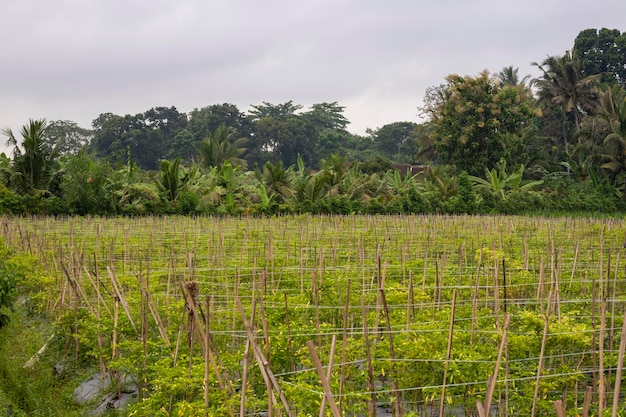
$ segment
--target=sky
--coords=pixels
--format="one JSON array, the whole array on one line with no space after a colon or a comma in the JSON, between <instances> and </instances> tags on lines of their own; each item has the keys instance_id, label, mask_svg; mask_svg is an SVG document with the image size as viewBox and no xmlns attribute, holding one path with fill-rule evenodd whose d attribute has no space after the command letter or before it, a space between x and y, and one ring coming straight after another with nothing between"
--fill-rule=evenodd
<instances>
[{"instance_id":1,"label":"sky","mask_svg":"<svg viewBox=\"0 0 626 417\"><path fill-rule=\"evenodd\" d=\"M519 68L519 75L539 76L538 69L530 64L552 55L562 56L582 29L606 27L626 32L626 1L620 0L540 0L383 0L0 0L0 128L11 128L16 134L29 119L70 120L87 129L101 113L136 114L158 106L175 107L182 113L214 104L233 103L243 112L263 102L278 104L292 101L307 110L313 103L336 102L344 108L349 131L359 135L397 121L423 122L418 112L427 88L442 84L447 74L476 75L485 69L495 74L507 65ZM0 151L7 151L4 135L0 139Z\"/></svg>"}]
</instances>

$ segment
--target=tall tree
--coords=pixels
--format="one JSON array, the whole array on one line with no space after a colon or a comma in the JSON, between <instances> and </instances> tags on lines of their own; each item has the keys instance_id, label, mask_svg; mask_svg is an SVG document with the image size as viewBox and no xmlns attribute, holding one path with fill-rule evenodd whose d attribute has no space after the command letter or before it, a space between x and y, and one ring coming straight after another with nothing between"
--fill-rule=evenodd
<instances>
[{"instance_id":1,"label":"tall tree","mask_svg":"<svg viewBox=\"0 0 626 417\"><path fill-rule=\"evenodd\" d=\"M186 115L179 113L175 107L155 107L145 112L134 115L119 116L109 113L102 114L93 121L94 137L92 144L97 156L106 158L112 162L121 163L125 162L130 151L131 157L139 167L149 170L157 170L161 160L176 153L172 151L176 136L186 128L187 122Z\"/></svg>"},{"instance_id":2,"label":"tall tree","mask_svg":"<svg viewBox=\"0 0 626 417\"><path fill-rule=\"evenodd\" d=\"M276 105L265 102L261 105L253 106L250 112L255 128L250 145L251 154L251 160L260 165L268 161L274 163L281 160L285 166L295 165L300 154L307 166L315 167L318 161L318 155L315 142L316 134L313 123L297 112L303 107L289 101L285 103Z\"/></svg>"},{"instance_id":3,"label":"tall tree","mask_svg":"<svg viewBox=\"0 0 626 417\"><path fill-rule=\"evenodd\" d=\"M600 101L601 105L598 115L605 123L607 133L604 139L604 144L607 150L606 155L607 161L601 166L612 173L614 180L620 175L626 173L626 90L616 86L602 93Z\"/></svg>"},{"instance_id":4,"label":"tall tree","mask_svg":"<svg viewBox=\"0 0 626 417\"><path fill-rule=\"evenodd\" d=\"M416 136L416 129L418 125L412 122L396 122L387 124L376 130L371 132L375 146L382 156L398 162L413 162L417 153L419 145Z\"/></svg>"},{"instance_id":5,"label":"tall tree","mask_svg":"<svg viewBox=\"0 0 626 417\"><path fill-rule=\"evenodd\" d=\"M21 145L18 141L11 129L6 128L2 130L2 133L7 136L7 146L14 146L12 161L13 175L11 181L19 192L38 194L47 194L49 190L49 184L57 162L58 151L55 149L46 149L44 138L48 123L45 118L37 120L30 119L28 124L22 126L20 133L21 137Z\"/></svg>"},{"instance_id":6,"label":"tall tree","mask_svg":"<svg viewBox=\"0 0 626 417\"><path fill-rule=\"evenodd\" d=\"M574 44L574 50L581 62L581 72L583 76L596 75L601 74L604 79L611 80L615 80L623 86L626 84L626 32L622 33L616 29L611 29L603 28L599 30L595 29L587 29L580 32L576 38Z\"/></svg>"},{"instance_id":7,"label":"tall tree","mask_svg":"<svg viewBox=\"0 0 626 417\"><path fill-rule=\"evenodd\" d=\"M530 90L507 86L500 88L499 83L485 71L476 77L452 75L447 76L448 84L440 99L432 102L432 106L425 108L426 112L431 115L430 123L432 130L429 135L439 158L446 163L455 165L459 171L465 170L471 175L477 175L483 172L486 167L494 167L499 160L515 157L519 159L524 149L522 139L524 131L536 115L532 96Z\"/></svg>"},{"instance_id":8,"label":"tall tree","mask_svg":"<svg viewBox=\"0 0 626 417\"><path fill-rule=\"evenodd\" d=\"M519 77L519 68L511 66L503 68L496 76L500 82L500 87L509 86L514 86L523 85L529 80L530 76L528 75L524 76L521 80Z\"/></svg>"},{"instance_id":9,"label":"tall tree","mask_svg":"<svg viewBox=\"0 0 626 417\"><path fill-rule=\"evenodd\" d=\"M583 116L592 112L597 102L597 90L595 86L598 76L584 76L581 71L581 63L577 56L567 51L563 57L552 56L548 57L540 64L536 62L532 64L537 66L542 73L541 77L535 80L535 85L538 89L539 99L546 107L556 104L561 110L562 136L565 151L568 152L570 134L567 128L567 114L573 115L575 132L579 131L581 122Z\"/></svg>"},{"instance_id":10,"label":"tall tree","mask_svg":"<svg viewBox=\"0 0 626 417\"><path fill-rule=\"evenodd\" d=\"M66 154L77 155L79 151L89 143L93 137L93 131L80 127L77 123L66 120L51 121L47 126L44 136L45 147L49 150L56 148L60 154Z\"/></svg>"},{"instance_id":11,"label":"tall tree","mask_svg":"<svg viewBox=\"0 0 626 417\"><path fill-rule=\"evenodd\" d=\"M252 124L246 115L240 112L236 105L228 103L223 103L192 110L189 115L189 130L198 142L215 132L219 126L224 125L229 128L237 131L241 137L248 137L252 129Z\"/></svg>"}]
</instances>

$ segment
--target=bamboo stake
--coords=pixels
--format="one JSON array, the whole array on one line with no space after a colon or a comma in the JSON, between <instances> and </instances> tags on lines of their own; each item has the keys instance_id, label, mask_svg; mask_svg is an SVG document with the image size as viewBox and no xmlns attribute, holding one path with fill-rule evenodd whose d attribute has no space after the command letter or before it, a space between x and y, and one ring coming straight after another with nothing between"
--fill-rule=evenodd
<instances>
[{"instance_id":1,"label":"bamboo stake","mask_svg":"<svg viewBox=\"0 0 626 417\"><path fill-rule=\"evenodd\" d=\"M210 344L209 340L210 318L210 303L209 296L205 296L205 311L206 309L205 320L206 335L205 342L205 354L204 383L204 393L205 415L208 417L209 413L208 406L209 408L209 375L210 369L208 357L210 357Z\"/></svg>"},{"instance_id":2,"label":"bamboo stake","mask_svg":"<svg viewBox=\"0 0 626 417\"><path fill-rule=\"evenodd\" d=\"M615 383L613 396L612 413L612 417L617 417L618 413L619 403L620 388L624 364L624 356L626 348L626 312L624 316L620 339L620 345L618 355L618 361L615 378Z\"/></svg>"},{"instance_id":3,"label":"bamboo stake","mask_svg":"<svg viewBox=\"0 0 626 417\"><path fill-rule=\"evenodd\" d=\"M290 371L293 372L295 371L295 363L294 358L295 356L293 348L293 343L291 334L291 330L289 314L288 300L287 293L284 293L285 313L285 319L287 327L288 344L290 355Z\"/></svg>"},{"instance_id":4,"label":"bamboo stake","mask_svg":"<svg viewBox=\"0 0 626 417\"><path fill-rule=\"evenodd\" d=\"M171 343L165 327L158 311L158 309L149 289L148 283L139 275L136 275L139 283L140 287L145 295L149 311L157 325L158 330L161 337L165 343L168 348L171 348Z\"/></svg>"},{"instance_id":5,"label":"bamboo stake","mask_svg":"<svg viewBox=\"0 0 626 417\"><path fill-rule=\"evenodd\" d=\"M591 406L591 399L593 390L593 386L587 386L586 388L583 407L582 412L582 417L589 417L589 413Z\"/></svg>"},{"instance_id":6,"label":"bamboo stake","mask_svg":"<svg viewBox=\"0 0 626 417\"><path fill-rule=\"evenodd\" d=\"M326 402L329 397L328 393L330 393L331 398L332 397L332 393L330 389L330 380L332 373L332 369L334 364L334 360L336 345L336 334L333 334L332 338L330 354L329 355L329 363L326 372L326 379L328 387L328 392L325 387L325 394L322 399L320 408L319 417L324 417L324 411L326 407ZM339 413L339 409L336 404L335 407ZM331 410L333 410L333 406L331 404ZM308 348L311 350L311 347ZM319 357L318 360L319 363Z\"/></svg>"},{"instance_id":7,"label":"bamboo stake","mask_svg":"<svg viewBox=\"0 0 626 417\"><path fill-rule=\"evenodd\" d=\"M245 417L245 402L247 382L248 371L250 359L250 349L251 345L249 339L246 339L246 345L244 355L244 366L242 378L242 387L240 405L240 417ZM254 324L254 319L256 308L256 298L253 294L252 301L252 305L249 322L252 327Z\"/></svg>"},{"instance_id":8,"label":"bamboo stake","mask_svg":"<svg viewBox=\"0 0 626 417\"><path fill-rule=\"evenodd\" d=\"M348 279L346 293L346 297L343 320L342 345L340 380L340 389L339 410L342 411L343 409L343 396L345 384L345 368L347 344L347 337L348 315L349 313L350 301L351 281L352 280Z\"/></svg>"},{"instance_id":9,"label":"bamboo stake","mask_svg":"<svg viewBox=\"0 0 626 417\"><path fill-rule=\"evenodd\" d=\"M413 271L410 271L409 276L408 290L407 301L407 309L406 316L407 314L406 332L410 331L411 322L414 315L414 299L413 276Z\"/></svg>"},{"instance_id":10,"label":"bamboo stake","mask_svg":"<svg viewBox=\"0 0 626 417\"><path fill-rule=\"evenodd\" d=\"M510 314L505 316L502 339L499 348L496 362L493 373L489 378L486 396L484 406L479 399L476 404L479 413L479 417L488 417L490 413L491 402L494 391L499 369L503 354L507 341L507 336L510 320Z\"/></svg>"},{"instance_id":11,"label":"bamboo stake","mask_svg":"<svg viewBox=\"0 0 626 417\"><path fill-rule=\"evenodd\" d=\"M548 304L546 310L545 320L543 333L540 353L537 371L534 394L532 407L531 412L531 417L535 416L537 402L539 390L539 384L543 369L543 365L546 342L549 329L549 325L550 303L553 294L549 293L548 300Z\"/></svg>"},{"instance_id":12,"label":"bamboo stake","mask_svg":"<svg viewBox=\"0 0 626 417\"><path fill-rule=\"evenodd\" d=\"M292 413L289 405L271 369L268 364L268 362L263 353L261 348L258 346L254 340L254 336L252 328L249 323L239 299L235 300L242 317L253 352L263 376L266 381L266 385L276 391L288 416L291 417Z\"/></svg>"},{"instance_id":13,"label":"bamboo stake","mask_svg":"<svg viewBox=\"0 0 626 417\"><path fill-rule=\"evenodd\" d=\"M115 293L119 300L126 314L129 319L131 325L137 333L137 328L132 318L127 300L125 298L120 290L120 285L119 287L118 282L117 276L113 267L107 266L107 271L112 282Z\"/></svg>"},{"instance_id":14,"label":"bamboo stake","mask_svg":"<svg viewBox=\"0 0 626 417\"><path fill-rule=\"evenodd\" d=\"M561 400L557 400L555 401L554 401L553 405L556 411L557 417L566 417L565 406L563 401Z\"/></svg>"},{"instance_id":15,"label":"bamboo stake","mask_svg":"<svg viewBox=\"0 0 626 417\"><path fill-rule=\"evenodd\" d=\"M384 288L380 287L380 295L384 309L390 352L390 356L392 363L392 373L393 377L392 386L392 394L393 400L392 404L393 408L393 415L396 417L400 417L402 414L402 408L401 404L402 400L398 384L398 377L395 360L395 355L392 332L390 321L389 314Z\"/></svg>"},{"instance_id":16,"label":"bamboo stake","mask_svg":"<svg viewBox=\"0 0 626 417\"><path fill-rule=\"evenodd\" d=\"M364 299L363 297L361 300L361 306L363 321L363 334L366 351L366 355L368 378L368 383L367 388L371 396L369 403L369 412L368 417L376 417L376 395L374 382L373 369L371 357L370 344L369 339L367 319L367 310Z\"/></svg>"},{"instance_id":17,"label":"bamboo stake","mask_svg":"<svg viewBox=\"0 0 626 417\"><path fill-rule=\"evenodd\" d=\"M599 341L599 363L598 408L598 415L602 417L605 403L605 390L604 365L604 345L606 329L606 297L602 295L601 316L600 330Z\"/></svg>"},{"instance_id":18,"label":"bamboo stake","mask_svg":"<svg viewBox=\"0 0 626 417\"><path fill-rule=\"evenodd\" d=\"M450 317L450 322L448 336L448 341L446 354L446 358L444 366L444 372L442 384L440 406L439 413L439 417L444 417L445 394L446 388L447 371L449 364L450 359L453 340L453 333L455 316L456 296L456 289L454 289L452 297L452 303Z\"/></svg>"},{"instance_id":19,"label":"bamboo stake","mask_svg":"<svg viewBox=\"0 0 626 417\"><path fill-rule=\"evenodd\" d=\"M203 355L207 352L207 348L205 345L205 341L207 338L201 322L199 314L197 313L196 304L185 284L181 282L181 288L190 313L189 314L189 320L191 320L193 324L193 331L198 333L199 337L198 338L200 344L200 348ZM211 362L212 367L221 390L225 389L222 379L221 374L210 349L208 349L209 354L208 358ZM229 391L232 395L233 390L229 380L227 377ZM193 284L196 281L192 281Z\"/></svg>"}]
</instances>

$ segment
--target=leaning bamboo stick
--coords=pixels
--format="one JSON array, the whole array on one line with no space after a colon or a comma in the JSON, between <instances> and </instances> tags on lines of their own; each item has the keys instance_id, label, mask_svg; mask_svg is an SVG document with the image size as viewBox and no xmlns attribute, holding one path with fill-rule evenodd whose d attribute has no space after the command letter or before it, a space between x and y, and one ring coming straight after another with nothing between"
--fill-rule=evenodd
<instances>
[{"instance_id":1,"label":"leaning bamboo stick","mask_svg":"<svg viewBox=\"0 0 626 417\"><path fill-rule=\"evenodd\" d=\"M625 312L621 333L620 344L618 356L618 361L615 379L615 384L614 389L612 409L612 417L617 417L618 414L620 387L622 377L624 362L624 356L626 348L626 314Z\"/></svg>"},{"instance_id":2,"label":"leaning bamboo stick","mask_svg":"<svg viewBox=\"0 0 626 417\"><path fill-rule=\"evenodd\" d=\"M384 290L381 286L380 291L380 296L384 311L386 323L388 339L389 342L390 356L392 363L392 373L393 377L392 386L392 396L394 399L392 404L393 408L393 415L398 417L402 415L402 408L401 404L402 400L398 384L398 376L395 359L396 360L393 342L392 330L389 315L389 311Z\"/></svg>"},{"instance_id":3,"label":"leaning bamboo stick","mask_svg":"<svg viewBox=\"0 0 626 417\"><path fill-rule=\"evenodd\" d=\"M129 306L127 301L123 295L120 289L119 282L114 268L107 266L107 271L111 280L115 293L119 300L135 332L137 332L137 329L131 315Z\"/></svg>"},{"instance_id":4,"label":"leaning bamboo stick","mask_svg":"<svg viewBox=\"0 0 626 417\"><path fill-rule=\"evenodd\" d=\"M198 338L202 354L208 352L210 361L218 383L221 389L224 389L224 386L221 375L214 357L214 356L209 348L208 351L205 345L206 335L194 301L184 283L181 283L181 287L185 300L190 311L190 316L194 324L194 331L198 333L199 337ZM234 392L228 378L227 380L230 393Z\"/></svg>"},{"instance_id":5,"label":"leaning bamboo stick","mask_svg":"<svg viewBox=\"0 0 626 417\"><path fill-rule=\"evenodd\" d=\"M367 310L364 299L363 297L361 300L361 306L363 321L363 334L366 351L366 355L368 378L368 382L367 387L371 397L368 403L369 417L376 417L376 395L374 382L373 369L371 357L371 353L367 320Z\"/></svg>"},{"instance_id":6,"label":"leaning bamboo stick","mask_svg":"<svg viewBox=\"0 0 626 417\"><path fill-rule=\"evenodd\" d=\"M334 360L336 345L336 336L334 333L332 337L330 356L329 354L329 363L326 371L326 375L327 385L329 385L328 391L332 397L332 392L330 392L330 380L332 373L332 369L334 364ZM324 411L326 407L326 403L328 398L329 398L325 388L325 394L322 400L319 415L319 417L324 417ZM332 404L330 409L333 410ZM338 407L335 406L338 410L339 411Z\"/></svg>"},{"instance_id":7,"label":"leaning bamboo stick","mask_svg":"<svg viewBox=\"0 0 626 417\"><path fill-rule=\"evenodd\" d=\"M547 336L549 329L549 320L550 304L552 297L551 291L548 296L545 319L544 327L541 346L536 378L535 387L532 406L531 413L531 417L535 417L538 396L539 390L540 379L542 375L544 358Z\"/></svg>"},{"instance_id":8,"label":"leaning bamboo stick","mask_svg":"<svg viewBox=\"0 0 626 417\"><path fill-rule=\"evenodd\" d=\"M557 417L566 417L565 406L564 402L561 400L557 400L555 401L554 401L553 405L555 409Z\"/></svg>"},{"instance_id":9,"label":"leaning bamboo stick","mask_svg":"<svg viewBox=\"0 0 626 417\"><path fill-rule=\"evenodd\" d=\"M448 369L451 353L453 338L454 323L455 317L456 295L456 289L454 289L452 297L452 303L450 315L450 322L448 336L448 341L446 354L446 358L444 366L444 371L441 392L441 396L439 413L439 417L444 417L445 394L446 390L447 369Z\"/></svg>"},{"instance_id":10,"label":"leaning bamboo stick","mask_svg":"<svg viewBox=\"0 0 626 417\"><path fill-rule=\"evenodd\" d=\"M252 327L248 321L240 301L241 300L237 299L235 301L242 317L253 352L259 366L259 368L266 381L266 385L272 388L278 395L288 416L292 417L292 413L289 404L284 395L271 369L268 365L268 362L264 355L262 350L255 341Z\"/></svg>"},{"instance_id":11,"label":"leaning bamboo stick","mask_svg":"<svg viewBox=\"0 0 626 417\"><path fill-rule=\"evenodd\" d=\"M501 361L506 344L507 336L510 320L510 315L506 314L505 318L503 330L503 334L498 353L497 358L493 373L489 378L487 392L485 397L485 401L484 405L477 399L477 407L480 417L485 417L489 416L491 404L492 397L494 392Z\"/></svg>"}]
</instances>

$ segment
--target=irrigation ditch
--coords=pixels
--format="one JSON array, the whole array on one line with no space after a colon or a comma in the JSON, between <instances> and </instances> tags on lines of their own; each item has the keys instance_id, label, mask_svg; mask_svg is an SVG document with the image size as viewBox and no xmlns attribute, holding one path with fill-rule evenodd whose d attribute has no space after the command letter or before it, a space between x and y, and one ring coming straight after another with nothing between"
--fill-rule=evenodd
<instances>
[{"instance_id":1,"label":"irrigation ditch","mask_svg":"<svg viewBox=\"0 0 626 417\"><path fill-rule=\"evenodd\" d=\"M35 258L40 272L28 277L23 286L34 306L55 324L54 342L69 356L90 366L101 379L112 381L109 402L131 385L136 389L136 399L125 405L128 415L247 415L412 416L618 416L626 412L622 382L626 336L625 228L622 219L472 216L303 216L260 218L202 217L84 218L0 218L0 238L6 248Z\"/></svg>"}]
</instances>

